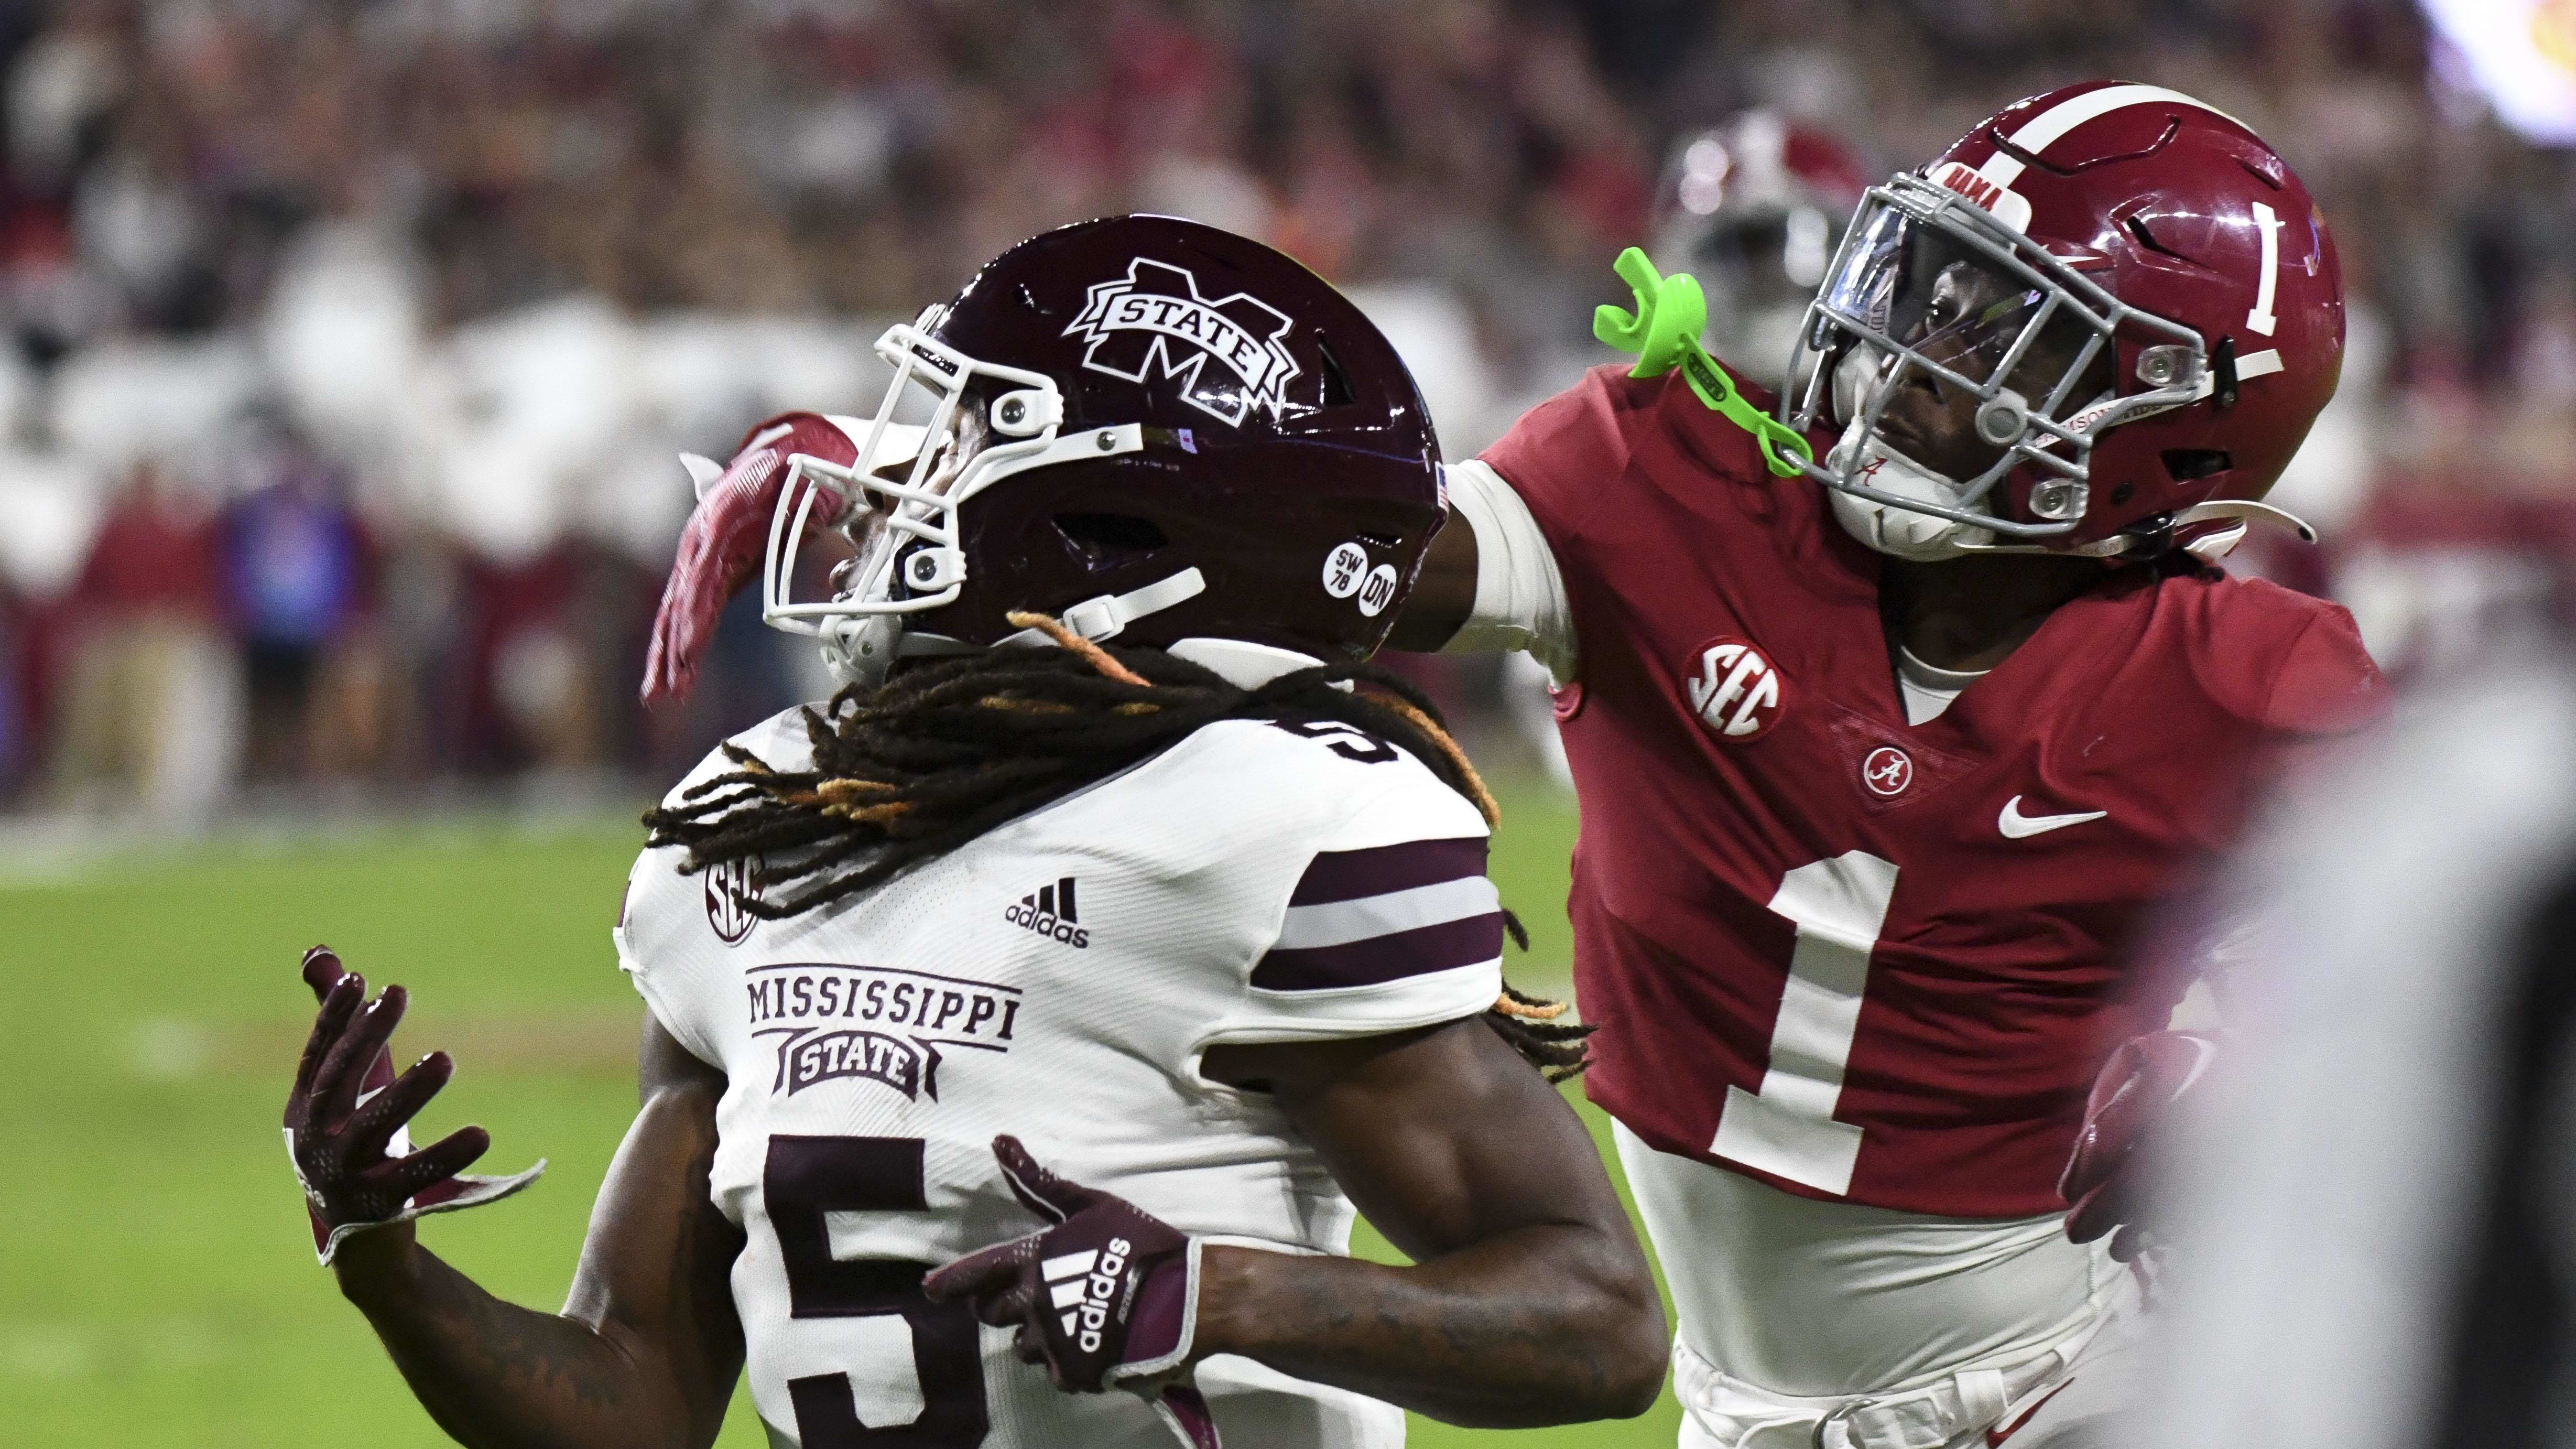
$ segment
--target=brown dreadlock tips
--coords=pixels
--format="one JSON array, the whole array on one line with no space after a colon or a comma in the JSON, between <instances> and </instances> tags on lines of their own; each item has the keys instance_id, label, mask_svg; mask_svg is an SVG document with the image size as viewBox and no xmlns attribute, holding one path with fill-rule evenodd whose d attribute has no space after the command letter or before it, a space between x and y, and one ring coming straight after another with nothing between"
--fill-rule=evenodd
<instances>
[{"instance_id":1,"label":"brown dreadlock tips","mask_svg":"<svg viewBox=\"0 0 2576 1449\"><path fill-rule=\"evenodd\" d=\"M1570 1003L1555 1001L1545 1002L1523 1001L1506 989L1489 1009L1506 1016L1533 1021L1552 1021L1564 1015L1570 1009Z\"/></svg>"},{"instance_id":2,"label":"brown dreadlock tips","mask_svg":"<svg viewBox=\"0 0 2576 1449\"><path fill-rule=\"evenodd\" d=\"M1030 611L1012 611L1006 614L1006 621L1017 627L1037 629L1058 645L1082 657L1104 676L1118 682L1140 687L1150 687L1149 682L1116 660L1095 642L1075 633L1054 617Z\"/></svg>"},{"instance_id":3,"label":"brown dreadlock tips","mask_svg":"<svg viewBox=\"0 0 2576 1449\"><path fill-rule=\"evenodd\" d=\"M1405 699L1380 696L1378 702L1413 723L1450 761L1462 778L1466 787L1465 792L1491 829L1499 826L1500 814L1499 805L1469 758L1439 722Z\"/></svg>"},{"instance_id":4,"label":"brown dreadlock tips","mask_svg":"<svg viewBox=\"0 0 2576 1449\"><path fill-rule=\"evenodd\" d=\"M1030 714L1071 714L1077 712L1073 706L1062 702L1027 698L1003 694L986 695L977 701L978 707Z\"/></svg>"},{"instance_id":5,"label":"brown dreadlock tips","mask_svg":"<svg viewBox=\"0 0 2576 1449\"><path fill-rule=\"evenodd\" d=\"M819 799L832 805L841 806L850 805L858 797L869 795L885 795L897 793L900 787L888 782L853 778L834 778L822 782L814 792Z\"/></svg>"}]
</instances>

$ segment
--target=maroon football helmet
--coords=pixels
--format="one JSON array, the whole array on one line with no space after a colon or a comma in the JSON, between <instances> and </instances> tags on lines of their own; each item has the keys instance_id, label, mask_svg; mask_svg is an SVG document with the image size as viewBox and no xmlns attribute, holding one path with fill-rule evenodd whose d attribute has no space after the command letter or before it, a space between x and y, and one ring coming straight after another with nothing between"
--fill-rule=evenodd
<instances>
[{"instance_id":1,"label":"maroon football helmet","mask_svg":"<svg viewBox=\"0 0 2576 1449\"><path fill-rule=\"evenodd\" d=\"M876 348L897 370L873 419L848 422L872 471L799 455L775 513L763 575L764 616L772 625L815 635L844 679L877 679L898 657L1042 639L1006 619L1015 610L1046 612L1087 637L1162 646L1190 636L1243 640L1333 660L1364 658L1380 645L1445 513L1434 430L1407 369L1378 329L1321 277L1265 245L1193 222L1142 214L1074 224L1025 241L985 266L953 299L887 331ZM819 488L852 505L833 526L856 550L834 573L833 598L801 603L790 596Z\"/></svg>"},{"instance_id":2,"label":"maroon football helmet","mask_svg":"<svg viewBox=\"0 0 2576 1449\"><path fill-rule=\"evenodd\" d=\"M2210 558L2241 537L2249 518L2287 518L2256 503L2285 467L2338 381L2344 329L2342 285L2334 246L2310 195L2277 153L2236 120L2173 90L2093 81L2019 102L1981 124L1927 167L1869 190L1809 316L1780 415L1799 428L1839 427L1843 439L1805 470L1832 489L1843 524L1881 550L1921 559L2000 549L2146 555L2177 544ZM1935 396L1962 389L1975 400L1975 438L1934 461L1932 443L1881 426L1899 391L1929 386Z\"/></svg>"}]
</instances>

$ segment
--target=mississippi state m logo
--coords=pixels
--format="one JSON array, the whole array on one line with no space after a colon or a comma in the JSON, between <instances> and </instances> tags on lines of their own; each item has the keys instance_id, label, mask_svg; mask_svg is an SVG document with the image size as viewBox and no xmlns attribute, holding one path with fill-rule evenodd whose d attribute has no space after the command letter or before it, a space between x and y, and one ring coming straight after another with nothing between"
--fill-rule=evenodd
<instances>
[{"instance_id":1,"label":"mississippi state m logo","mask_svg":"<svg viewBox=\"0 0 2576 1449\"><path fill-rule=\"evenodd\" d=\"M1242 292L1213 301L1202 296L1193 273L1178 266L1137 257L1125 278L1092 285L1083 311L1062 335L1088 337L1083 367L1144 386L1155 376L1179 381L1183 400L1235 427L1254 409L1282 412L1287 385L1302 371L1282 342L1292 323L1286 314Z\"/></svg>"},{"instance_id":2,"label":"mississippi state m logo","mask_svg":"<svg viewBox=\"0 0 2576 1449\"><path fill-rule=\"evenodd\" d=\"M1777 723L1787 701L1783 676L1757 647L1736 636L1721 636L1701 646L1693 655L1684 681L1689 704L1701 723L1723 742L1740 745L1759 739Z\"/></svg>"}]
</instances>

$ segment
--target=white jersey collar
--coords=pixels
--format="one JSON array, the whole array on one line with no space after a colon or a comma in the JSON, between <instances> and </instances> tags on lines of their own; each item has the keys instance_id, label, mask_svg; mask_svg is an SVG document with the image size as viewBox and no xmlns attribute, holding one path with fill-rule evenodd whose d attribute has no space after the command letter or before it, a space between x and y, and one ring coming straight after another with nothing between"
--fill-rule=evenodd
<instances>
[{"instance_id":1,"label":"white jersey collar","mask_svg":"<svg viewBox=\"0 0 2576 1449\"><path fill-rule=\"evenodd\" d=\"M1167 653L1210 670L1240 689L1252 690L1297 670L1319 667L1323 661L1302 653L1246 641L1209 637L1179 639L1167 647Z\"/></svg>"}]
</instances>

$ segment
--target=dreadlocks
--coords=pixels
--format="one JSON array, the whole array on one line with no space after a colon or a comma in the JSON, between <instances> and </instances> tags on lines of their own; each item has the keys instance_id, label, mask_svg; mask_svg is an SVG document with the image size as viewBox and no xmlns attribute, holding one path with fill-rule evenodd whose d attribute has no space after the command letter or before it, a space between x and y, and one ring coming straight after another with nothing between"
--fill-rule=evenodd
<instances>
[{"instance_id":1,"label":"dreadlocks","mask_svg":"<svg viewBox=\"0 0 2576 1449\"><path fill-rule=\"evenodd\" d=\"M852 896L1171 746L1207 724L1230 718L1347 726L1403 746L1495 824L1500 810L1427 696L1375 665L1351 663L1295 671L1249 691L1161 649L1108 649L1039 614L1012 614L1012 624L1041 629L1062 649L997 649L916 666L868 692L846 688L822 710L804 711L813 768L782 772L730 742L721 748L737 768L691 787L676 805L645 812L650 845L684 847L683 873L758 855L763 887L791 887L779 897L744 900L753 915L780 920ZM1566 1006L1506 989L1483 1019L1554 1082L1582 1070L1589 1026L1563 1022ZM1524 951L1527 934L1506 912L1507 930Z\"/></svg>"}]
</instances>

